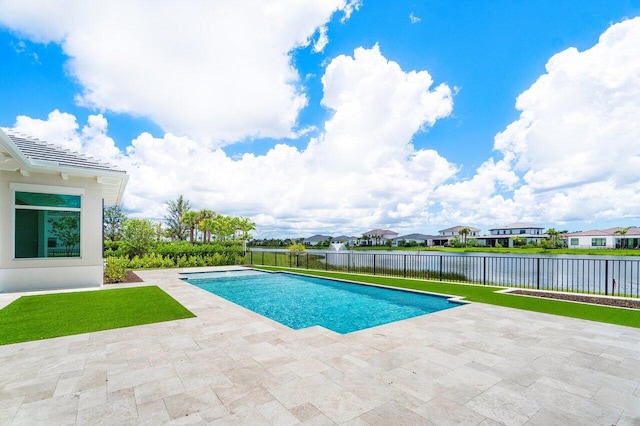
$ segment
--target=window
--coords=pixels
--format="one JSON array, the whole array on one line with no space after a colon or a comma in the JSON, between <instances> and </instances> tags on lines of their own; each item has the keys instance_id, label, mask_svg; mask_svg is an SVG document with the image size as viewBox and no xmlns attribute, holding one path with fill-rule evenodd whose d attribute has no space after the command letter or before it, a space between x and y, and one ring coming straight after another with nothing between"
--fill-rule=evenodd
<instances>
[{"instance_id":1,"label":"window","mask_svg":"<svg viewBox=\"0 0 640 426\"><path fill-rule=\"evenodd\" d=\"M80 257L80 233L81 195L71 195L16 191L15 196L15 258Z\"/></svg>"},{"instance_id":2,"label":"window","mask_svg":"<svg viewBox=\"0 0 640 426\"><path fill-rule=\"evenodd\" d=\"M606 238L592 238L592 243L591 245L595 247L600 246L606 246Z\"/></svg>"},{"instance_id":3,"label":"window","mask_svg":"<svg viewBox=\"0 0 640 426\"><path fill-rule=\"evenodd\" d=\"M570 241L570 245L575 246L579 245L579 238L571 238Z\"/></svg>"}]
</instances>

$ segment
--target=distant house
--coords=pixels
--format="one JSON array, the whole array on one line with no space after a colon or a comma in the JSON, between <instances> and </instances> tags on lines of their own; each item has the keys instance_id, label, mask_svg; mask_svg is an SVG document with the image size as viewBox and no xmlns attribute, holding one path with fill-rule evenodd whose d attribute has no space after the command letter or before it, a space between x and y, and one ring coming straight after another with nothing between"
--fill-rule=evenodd
<instances>
[{"instance_id":1,"label":"distant house","mask_svg":"<svg viewBox=\"0 0 640 426\"><path fill-rule=\"evenodd\" d=\"M314 246L328 241L333 238L331 236L319 235L318 234L304 239L303 242L304 245Z\"/></svg>"},{"instance_id":2,"label":"distant house","mask_svg":"<svg viewBox=\"0 0 640 426\"><path fill-rule=\"evenodd\" d=\"M342 235L337 237L333 238L332 242L341 243L345 245L346 246L351 246L356 245L358 241L358 237Z\"/></svg>"},{"instance_id":3,"label":"distant house","mask_svg":"<svg viewBox=\"0 0 640 426\"><path fill-rule=\"evenodd\" d=\"M386 245L387 241L391 241L395 239L398 235L398 233L390 230L378 229L374 229L363 233L363 238L360 242L360 245L368 245L373 246Z\"/></svg>"},{"instance_id":4,"label":"distant house","mask_svg":"<svg viewBox=\"0 0 640 426\"><path fill-rule=\"evenodd\" d=\"M593 230L564 234L563 236L569 248L640 248L640 227L628 227L624 233L624 228L618 227L601 230Z\"/></svg>"},{"instance_id":5,"label":"distant house","mask_svg":"<svg viewBox=\"0 0 640 426\"><path fill-rule=\"evenodd\" d=\"M433 239L438 237L430 235L421 234L417 233L405 235L397 237L393 241L394 246L401 246L407 243L415 243L421 246L427 247L433 245Z\"/></svg>"},{"instance_id":6,"label":"distant house","mask_svg":"<svg viewBox=\"0 0 640 426\"><path fill-rule=\"evenodd\" d=\"M0 129L0 292L5 292L100 286L103 280L103 237L102 214L104 205L120 204L128 179L126 172L113 166L51 144L10 131Z\"/></svg>"},{"instance_id":7,"label":"distant house","mask_svg":"<svg viewBox=\"0 0 640 426\"><path fill-rule=\"evenodd\" d=\"M438 236L433 238L433 245L438 246L443 246L448 244L452 239L461 237L459 231L467 227L470 231L466 237L467 239L472 238L477 238L481 230L480 229L469 226L458 225L438 231Z\"/></svg>"},{"instance_id":8,"label":"distant house","mask_svg":"<svg viewBox=\"0 0 640 426\"><path fill-rule=\"evenodd\" d=\"M479 243L483 243L487 246L495 246L499 244L504 247L513 247L513 240L511 237L516 236L524 239L525 243L531 243L538 244L549 236L543 233L545 228L525 223L516 222L489 230L491 234L479 238Z\"/></svg>"}]
</instances>

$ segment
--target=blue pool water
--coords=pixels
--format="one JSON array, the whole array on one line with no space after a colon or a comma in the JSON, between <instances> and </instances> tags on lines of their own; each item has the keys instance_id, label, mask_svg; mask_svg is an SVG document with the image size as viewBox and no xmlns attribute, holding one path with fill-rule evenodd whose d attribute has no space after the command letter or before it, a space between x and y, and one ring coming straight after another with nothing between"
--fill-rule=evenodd
<instances>
[{"instance_id":1,"label":"blue pool water","mask_svg":"<svg viewBox=\"0 0 640 426\"><path fill-rule=\"evenodd\" d=\"M276 273L248 270L186 274L185 281L294 329L300 329L317 325L343 334L459 306L459 302L453 302L443 297L336 281L327 279L283 273Z\"/></svg>"}]
</instances>

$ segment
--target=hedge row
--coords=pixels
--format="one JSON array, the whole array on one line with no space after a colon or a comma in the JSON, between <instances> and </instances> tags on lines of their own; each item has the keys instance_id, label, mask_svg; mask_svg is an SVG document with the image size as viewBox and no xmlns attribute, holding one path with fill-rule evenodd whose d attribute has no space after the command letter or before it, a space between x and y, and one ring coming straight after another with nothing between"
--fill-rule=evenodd
<instances>
[{"instance_id":1,"label":"hedge row","mask_svg":"<svg viewBox=\"0 0 640 426\"><path fill-rule=\"evenodd\" d=\"M220 254L224 256L228 259L234 259L239 256L242 256L242 247L238 244L197 243L193 244L188 242L174 242L170 243L161 243L149 250L149 254L158 255L169 258L176 264L180 258L185 257L189 258L195 256L205 257ZM120 241L105 241L105 251L104 258L115 257L123 257L127 255L124 250L125 244Z\"/></svg>"},{"instance_id":2,"label":"hedge row","mask_svg":"<svg viewBox=\"0 0 640 426\"><path fill-rule=\"evenodd\" d=\"M183 267L212 266L233 265L246 263L246 258L240 254L236 253L215 253L211 255L183 255L176 257L174 253L165 256L157 253L150 253L141 257L135 256L130 259L126 256L106 256L105 275L105 282L111 283L122 282L126 279L126 270Z\"/></svg>"}]
</instances>

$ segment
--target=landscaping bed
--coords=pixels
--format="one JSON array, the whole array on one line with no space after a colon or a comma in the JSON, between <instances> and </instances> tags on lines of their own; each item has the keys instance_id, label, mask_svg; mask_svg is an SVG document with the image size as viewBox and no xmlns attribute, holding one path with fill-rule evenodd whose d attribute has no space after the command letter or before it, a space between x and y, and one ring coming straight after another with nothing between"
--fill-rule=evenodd
<instances>
[{"instance_id":1,"label":"landscaping bed","mask_svg":"<svg viewBox=\"0 0 640 426\"><path fill-rule=\"evenodd\" d=\"M516 290L508 292L510 294L515 294L546 298L585 303L594 304L617 307L621 307L635 309L640 309L640 299L635 300L615 298L571 294L563 293L522 290Z\"/></svg>"}]
</instances>

